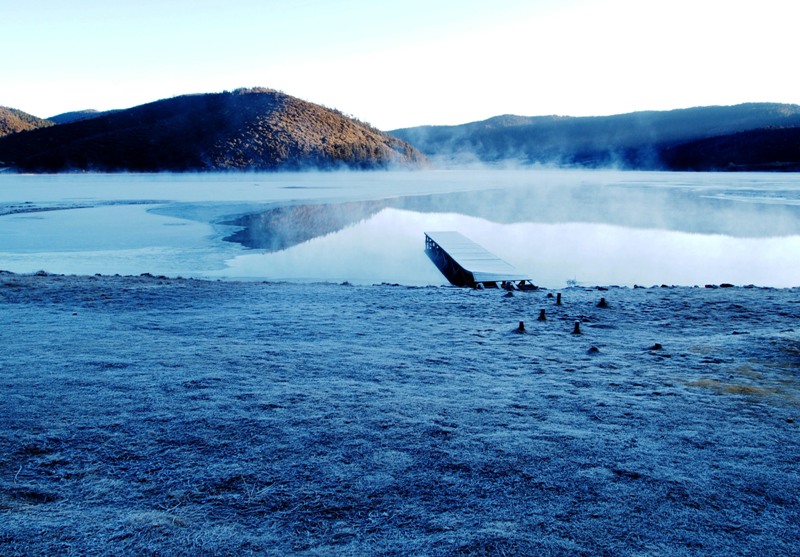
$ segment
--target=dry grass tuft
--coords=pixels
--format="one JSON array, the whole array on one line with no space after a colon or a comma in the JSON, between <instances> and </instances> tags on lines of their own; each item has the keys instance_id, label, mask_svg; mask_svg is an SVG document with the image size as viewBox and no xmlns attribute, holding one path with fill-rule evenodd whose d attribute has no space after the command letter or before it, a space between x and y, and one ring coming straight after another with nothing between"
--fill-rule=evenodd
<instances>
[{"instance_id":1,"label":"dry grass tuft","mask_svg":"<svg viewBox=\"0 0 800 557\"><path fill-rule=\"evenodd\" d=\"M778 393L778 389L764 387L723 382L715 379L707 378L703 378L693 381L686 382L687 386L707 388L719 393L743 395L764 396Z\"/></svg>"}]
</instances>

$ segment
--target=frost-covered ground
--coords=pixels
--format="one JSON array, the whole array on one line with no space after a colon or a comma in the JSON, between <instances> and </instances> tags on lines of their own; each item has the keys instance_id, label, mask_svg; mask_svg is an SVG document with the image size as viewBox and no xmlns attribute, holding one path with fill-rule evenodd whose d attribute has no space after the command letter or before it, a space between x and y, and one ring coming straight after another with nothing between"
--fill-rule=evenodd
<instances>
[{"instance_id":1,"label":"frost-covered ground","mask_svg":"<svg viewBox=\"0 0 800 557\"><path fill-rule=\"evenodd\" d=\"M142 277L1 275L0 281L0 555L796 555L800 544L800 289L734 288L577 288L519 293L428 287L223 282Z\"/></svg>"}]
</instances>

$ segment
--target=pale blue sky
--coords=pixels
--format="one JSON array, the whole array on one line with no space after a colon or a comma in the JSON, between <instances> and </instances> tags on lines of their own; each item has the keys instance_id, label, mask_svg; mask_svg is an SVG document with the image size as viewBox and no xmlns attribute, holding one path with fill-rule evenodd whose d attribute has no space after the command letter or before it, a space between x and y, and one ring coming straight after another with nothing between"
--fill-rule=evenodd
<instances>
[{"instance_id":1,"label":"pale blue sky","mask_svg":"<svg viewBox=\"0 0 800 557\"><path fill-rule=\"evenodd\" d=\"M45 117L72 110L124 108L179 94L222 91L247 86L272 87L307 100L340 109L385 130L415 125L464 123L506 113L529 115L596 115L754 101L800 103L796 64L796 30L800 6L795 0L491 0L406 0L401 2L369 0L135 0L0 0L2 69L0 104Z\"/></svg>"}]
</instances>

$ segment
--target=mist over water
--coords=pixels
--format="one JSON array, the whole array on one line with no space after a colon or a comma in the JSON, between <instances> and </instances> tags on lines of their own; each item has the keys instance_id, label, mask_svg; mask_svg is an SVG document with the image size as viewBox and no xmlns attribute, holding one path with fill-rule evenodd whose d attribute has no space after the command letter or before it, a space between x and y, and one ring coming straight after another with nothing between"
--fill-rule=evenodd
<instances>
[{"instance_id":1,"label":"mist over water","mask_svg":"<svg viewBox=\"0 0 800 557\"><path fill-rule=\"evenodd\" d=\"M800 285L800 267L796 255L800 246L800 174L709 174L585 171L477 170L469 171L287 174L79 176L55 177L0 175L0 269L21 272L157 274L204 277L435 285L447 283L424 253L424 231L457 230L529 275L535 284L556 289L569 283L631 285L733 283L784 287Z\"/></svg>"},{"instance_id":2,"label":"mist over water","mask_svg":"<svg viewBox=\"0 0 800 557\"><path fill-rule=\"evenodd\" d=\"M800 284L800 267L793 261L800 243L800 185L797 176L609 173L566 173L559 175L528 173L528 182L518 182L519 175L512 172L506 188L493 172L486 175L490 188L399 197L364 204L360 213L350 204L332 204L315 208L341 217L344 210L357 216L337 231L321 230L317 237L285 250L240 255L227 263L233 276L271 276L294 280L348 280L352 282L394 282L413 285L438 284L446 282L421 251L424 231L457 230L517 267L541 287L564 287L567 283L588 284L651 285L655 284L698 285L723 283L792 286ZM270 211L260 214L260 225L249 231L267 246L295 226L310 229L320 217L304 218L310 211L297 209L298 223L274 223Z\"/></svg>"}]
</instances>

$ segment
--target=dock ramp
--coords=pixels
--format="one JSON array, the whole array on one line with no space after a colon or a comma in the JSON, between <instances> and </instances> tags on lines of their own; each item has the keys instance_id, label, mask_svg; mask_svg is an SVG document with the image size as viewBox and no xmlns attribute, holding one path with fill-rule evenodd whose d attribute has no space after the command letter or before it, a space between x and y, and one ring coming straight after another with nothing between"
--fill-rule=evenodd
<instances>
[{"instance_id":1,"label":"dock ramp","mask_svg":"<svg viewBox=\"0 0 800 557\"><path fill-rule=\"evenodd\" d=\"M426 252L429 257L451 284L458 286L503 288L512 289L535 289L528 276L520 272L514 267L458 232L452 231L441 231L437 232L425 232Z\"/></svg>"}]
</instances>

